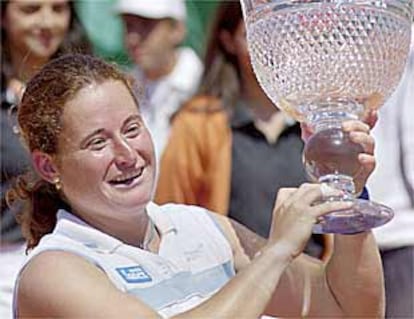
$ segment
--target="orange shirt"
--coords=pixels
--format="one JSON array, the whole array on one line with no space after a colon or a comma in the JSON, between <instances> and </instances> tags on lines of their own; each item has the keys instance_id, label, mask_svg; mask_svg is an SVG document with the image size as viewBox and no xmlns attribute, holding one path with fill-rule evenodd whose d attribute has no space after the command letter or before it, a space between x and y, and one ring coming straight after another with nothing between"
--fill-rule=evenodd
<instances>
[{"instance_id":1,"label":"orange shirt","mask_svg":"<svg viewBox=\"0 0 414 319\"><path fill-rule=\"evenodd\" d=\"M183 107L174 118L168 143L161 160L158 183L154 202L160 204L172 202L198 205L221 214L227 214L230 194L231 154L231 131L227 113L222 107L218 99L211 97L200 96L194 98L187 103Z\"/></svg>"}]
</instances>

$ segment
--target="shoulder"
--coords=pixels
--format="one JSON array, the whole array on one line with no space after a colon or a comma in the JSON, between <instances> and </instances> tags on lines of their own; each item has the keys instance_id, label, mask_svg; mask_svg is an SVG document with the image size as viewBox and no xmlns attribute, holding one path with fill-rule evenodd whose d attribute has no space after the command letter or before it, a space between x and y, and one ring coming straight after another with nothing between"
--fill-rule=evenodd
<instances>
[{"instance_id":1,"label":"shoulder","mask_svg":"<svg viewBox=\"0 0 414 319\"><path fill-rule=\"evenodd\" d=\"M181 204L175 203L168 203L160 205L154 204L156 203L152 203L147 206L148 210L148 214L154 219L160 221L165 225L165 224L169 223L173 225L184 224L184 225L198 223L202 225L207 225L204 223L211 221L215 221L211 216L213 213L202 207L194 205Z\"/></svg>"},{"instance_id":2,"label":"shoulder","mask_svg":"<svg viewBox=\"0 0 414 319\"><path fill-rule=\"evenodd\" d=\"M201 127L219 126L228 127L229 119L228 115L219 99L213 96L203 95L197 95L186 102L174 116L172 121L174 126L189 125L195 127L199 132Z\"/></svg>"},{"instance_id":3,"label":"shoulder","mask_svg":"<svg viewBox=\"0 0 414 319\"><path fill-rule=\"evenodd\" d=\"M208 233L218 235L220 233L224 235L226 239L230 239L227 235L228 231L228 224L226 223L226 219L220 219L220 215L200 206L182 204L170 203L159 205L152 203L146 207L148 208L148 213L155 223L165 227L174 227L186 233Z\"/></svg>"},{"instance_id":4,"label":"shoulder","mask_svg":"<svg viewBox=\"0 0 414 319\"><path fill-rule=\"evenodd\" d=\"M23 271L16 289L15 312L16 317L23 318L67 317L74 318L84 317L95 318L104 315L108 318L127 318L131 317L153 318L157 317L153 310L136 298L131 297L116 288L103 271L82 258L68 252L58 251L46 251L33 258Z\"/></svg>"},{"instance_id":5,"label":"shoulder","mask_svg":"<svg viewBox=\"0 0 414 319\"><path fill-rule=\"evenodd\" d=\"M197 54L192 48L188 47L180 47L178 50L178 59L182 61L186 69L201 76L202 71L203 67L203 64L201 60Z\"/></svg>"},{"instance_id":6,"label":"shoulder","mask_svg":"<svg viewBox=\"0 0 414 319\"><path fill-rule=\"evenodd\" d=\"M19 315L24 316L25 313L36 314L44 314L58 308L60 303L66 298L70 297L70 290L76 286L81 282L87 288L88 282L98 280L107 280L105 275L96 267L84 259L71 253L63 251L45 251L33 257L24 268L21 273L16 288L16 293L19 309Z\"/></svg>"},{"instance_id":7,"label":"shoulder","mask_svg":"<svg viewBox=\"0 0 414 319\"><path fill-rule=\"evenodd\" d=\"M200 138L211 131L224 134L229 127L229 120L227 112L223 108L220 100L214 97L201 95L194 97L184 104L176 114L172 117L172 134L178 134L178 132L187 136L198 137Z\"/></svg>"},{"instance_id":8,"label":"shoulder","mask_svg":"<svg viewBox=\"0 0 414 319\"><path fill-rule=\"evenodd\" d=\"M89 262L83 258L73 253L59 250L51 250L49 251L44 251L31 258L23 269L21 273L20 287L25 287L25 284L32 283L38 287L42 287L42 282L47 283L48 279L57 276L62 276L62 280L64 281L67 274L66 271L76 271L76 269L92 268L98 270L98 268L94 266Z\"/></svg>"},{"instance_id":9,"label":"shoulder","mask_svg":"<svg viewBox=\"0 0 414 319\"><path fill-rule=\"evenodd\" d=\"M196 95L184 104L178 113L179 115L181 112L185 113L200 114L198 115L212 114L224 112L224 109L221 102L217 97L206 95Z\"/></svg>"}]
</instances>

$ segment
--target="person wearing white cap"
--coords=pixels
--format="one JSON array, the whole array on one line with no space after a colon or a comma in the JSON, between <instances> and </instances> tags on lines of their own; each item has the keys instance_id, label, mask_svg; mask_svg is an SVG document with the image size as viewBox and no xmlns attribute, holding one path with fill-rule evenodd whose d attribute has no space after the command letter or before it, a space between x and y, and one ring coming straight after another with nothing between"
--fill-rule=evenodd
<instances>
[{"instance_id":1,"label":"person wearing white cap","mask_svg":"<svg viewBox=\"0 0 414 319\"><path fill-rule=\"evenodd\" d=\"M120 14L125 24L125 44L129 55L135 65L132 73L139 83L144 83L147 102L141 106L141 113L154 139L157 161L161 158L164 147L168 140L171 116L176 112L183 102L193 95L198 86L203 71L202 62L191 48L180 46L185 37L186 29L185 25L186 15L185 0L119 0L115 7L116 12Z\"/></svg>"}]
</instances>

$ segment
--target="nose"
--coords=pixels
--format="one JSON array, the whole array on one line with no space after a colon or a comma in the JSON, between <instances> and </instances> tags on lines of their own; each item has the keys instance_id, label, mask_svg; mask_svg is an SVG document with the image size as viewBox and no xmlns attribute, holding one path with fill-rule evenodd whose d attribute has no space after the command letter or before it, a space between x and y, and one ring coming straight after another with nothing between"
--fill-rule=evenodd
<instances>
[{"instance_id":1,"label":"nose","mask_svg":"<svg viewBox=\"0 0 414 319\"><path fill-rule=\"evenodd\" d=\"M39 23L41 27L45 28L49 28L53 27L55 18L53 14L53 12L50 6L44 5L39 16Z\"/></svg>"},{"instance_id":2,"label":"nose","mask_svg":"<svg viewBox=\"0 0 414 319\"><path fill-rule=\"evenodd\" d=\"M121 140L117 142L116 142L114 147L115 155L115 163L119 169L123 169L128 168L135 166L137 159L137 154L133 147L126 141L125 140Z\"/></svg>"}]
</instances>

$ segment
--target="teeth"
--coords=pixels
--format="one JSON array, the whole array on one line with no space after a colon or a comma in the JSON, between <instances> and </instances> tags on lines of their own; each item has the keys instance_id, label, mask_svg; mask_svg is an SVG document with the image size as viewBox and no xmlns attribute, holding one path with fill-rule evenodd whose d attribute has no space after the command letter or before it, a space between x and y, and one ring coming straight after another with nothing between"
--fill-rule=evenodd
<instances>
[{"instance_id":1,"label":"teeth","mask_svg":"<svg viewBox=\"0 0 414 319\"><path fill-rule=\"evenodd\" d=\"M110 181L112 183L122 183L127 182L141 175L143 170L142 168L138 171L136 171L125 175L119 176Z\"/></svg>"}]
</instances>

